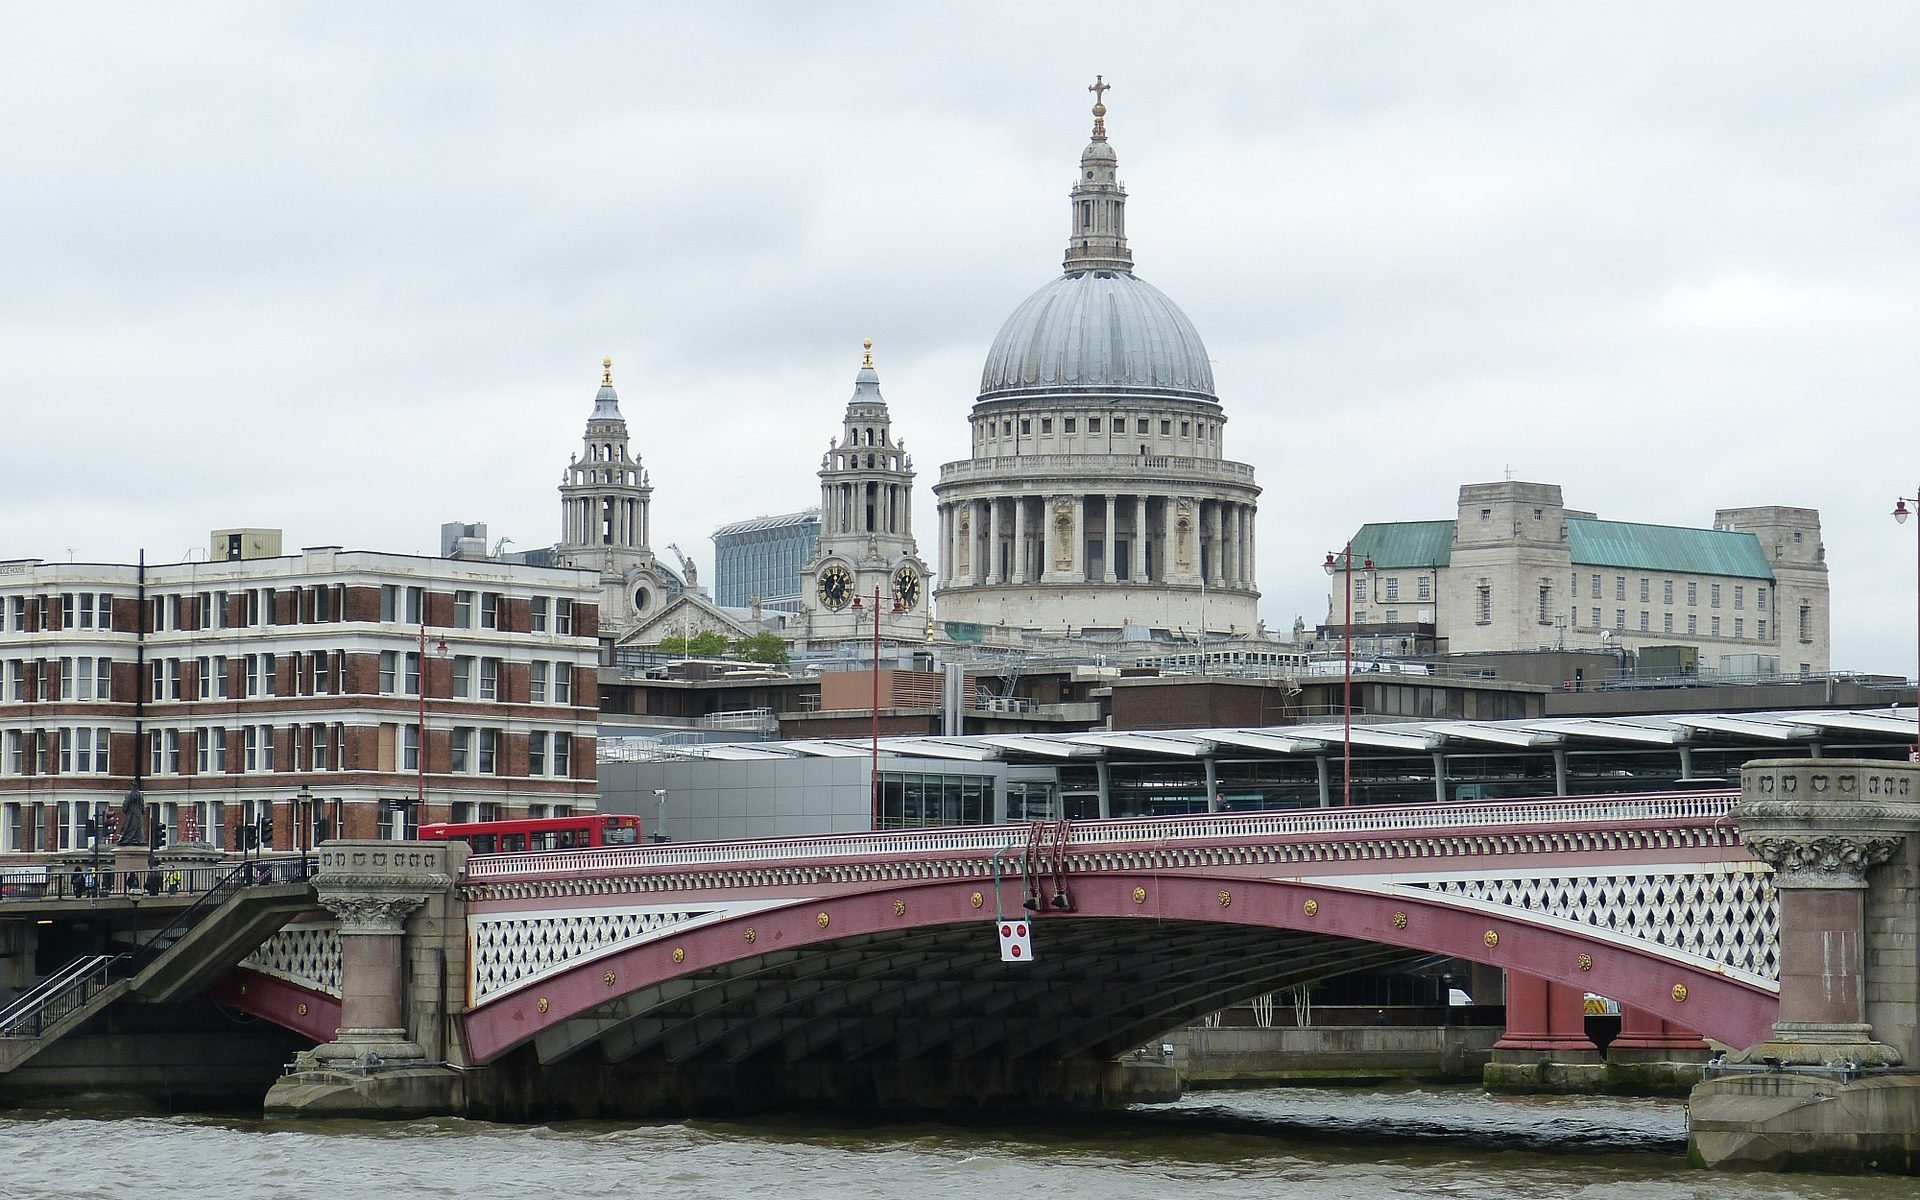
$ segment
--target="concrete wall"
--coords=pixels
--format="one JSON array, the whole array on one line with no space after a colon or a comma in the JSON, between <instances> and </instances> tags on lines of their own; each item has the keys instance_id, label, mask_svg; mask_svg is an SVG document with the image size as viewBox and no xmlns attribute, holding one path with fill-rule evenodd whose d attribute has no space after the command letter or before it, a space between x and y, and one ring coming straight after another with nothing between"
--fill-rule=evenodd
<instances>
[{"instance_id":1,"label":"concrete wall","mask_svg":"<svg viewBox=\"0 0 1920 1200\"><path fill-rule=\"evenodd\" d=\"M651 836L661 807L653 789L666 789L664 832L674 841L708 841L867 831L871 829L870 760L865 757L802 757L758 762L669 761L602 764L600 812L638 814ZM1006 764L898 757L882 754L880 771L989 776L994 780L996 820L1005 818Z\"/></svg>"},{"instance_id":2,"label":"concrete wall","mask_svg":"<svg viewBox=\"0 0 1920 1200\"><path fill-rule=\"evenodd\" d=\"M1196 1027L1168 1035L1164 1040L1175 1047L1174 1062L1188 1088L1243 1086L1290 1080L1457 1079L1477 1082L1502 1031L1499 1027L1417 1027L1371 1026L1286 1028Z\"/></svg>"},{"instance_id":3,"label":"concrete wall","mask_svg":"<svg viewBox=\"0 0 1920 1200\"><path fill-rule=\"evenodd\" d=\"M1867 966L1865 985L1866 1018L1877 1039L1895 1048L1909 1067L1920 1064L1920 1029L1915 1028L1920 1014L1920 912L1920 844L1909 836L1890 860L1871 871L1864 918Z\"/></svg>"}]
</instances>

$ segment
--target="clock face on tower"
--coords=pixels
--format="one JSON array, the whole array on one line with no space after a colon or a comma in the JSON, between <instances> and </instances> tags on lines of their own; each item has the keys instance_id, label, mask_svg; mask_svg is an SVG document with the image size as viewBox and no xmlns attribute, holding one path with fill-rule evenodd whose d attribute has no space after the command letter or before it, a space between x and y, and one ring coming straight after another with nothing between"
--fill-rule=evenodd
<instances>
[{"instance_id":1,"label":"clock face on tower","mask_svg":"<svg viewBox=\"0 0 1920 1200\"><path fill-rule=\"evenodd\" d=\"M912 565L902 565L895 572L892 578L892 587L894 599L902 610L913 609L921 596L921 577Z\"/></svg>"},{"instance_id":2,"label":"clock face on tower","mask_svg":"<svg viewBox=\"0 0 1920 1200\"><path fill-rule=\"evenodd\" d=\"M817 578L817 593L823 605L831 611L838 611L844 608L852 598L853 582L851 575L844 566L836 563L823 568Z\"/></svg>"}]
</instances>

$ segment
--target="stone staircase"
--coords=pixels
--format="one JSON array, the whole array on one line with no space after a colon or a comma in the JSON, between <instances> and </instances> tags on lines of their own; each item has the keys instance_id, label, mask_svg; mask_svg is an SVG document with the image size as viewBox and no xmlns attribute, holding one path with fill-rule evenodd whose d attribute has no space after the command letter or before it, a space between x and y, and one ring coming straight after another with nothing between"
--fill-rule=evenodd
<instances>
[{"instance_id":1,"label":"stone staircase","mask_svg":"<svg viewBox=\"0 0 1920 1200\"><path fill-rule=\"evenodd\" d=\"M97 955L78 960L47 978L0 1013L0 1074L8 1074L127 994L131 981L126 976L130 955Z\"/></svg>"},{"instance_id":2,"label":"stone staircase","mask_svg":"<svg viewBox=\"0 0 1920 1200\"><path fill-rule=\"evenodd\" d=\"M239 963L292 917L315 907L313 889L296 859L238 865L165 928L140 938L130 952L90 956L75 960L0 1011L0 1076L9 1073L120 1000L130 996L144 1003L173 1003L193 997Z\"/></svg>"}]
</instances>

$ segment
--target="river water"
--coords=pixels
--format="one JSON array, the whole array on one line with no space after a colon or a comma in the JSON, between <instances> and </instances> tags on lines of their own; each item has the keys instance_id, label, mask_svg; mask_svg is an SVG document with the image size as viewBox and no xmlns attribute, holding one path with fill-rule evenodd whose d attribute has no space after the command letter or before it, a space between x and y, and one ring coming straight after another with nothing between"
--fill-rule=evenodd
<instances>
[{"instance_id":1,"label":"river water","mask_svg":"<svg viewBox=\"0 0 1920 1200\"><path fill-rule=\"evenodd\" d=\"M884 1200L1136 1200L1284 1197L1288 1200L1390 1200L1397 1197L1617 1200L1890 1200L1915 1196L1913 1179L1827 1176L1737 1176L1691 1171L1684 1158L1685 1108L1677 1102L1588 1098L1492 1098L1472 1089L1300 1089L1197 1093L1177 1104L1049 1123L884 1124L817 1118L627 1124L577 1123L521 1127L462 1121L276 1123L207 1116L95 1116L53 1112L0 1114L0 1198L243 1198L578 1200L599 1197Z\"/></svg>"}]
</instances>

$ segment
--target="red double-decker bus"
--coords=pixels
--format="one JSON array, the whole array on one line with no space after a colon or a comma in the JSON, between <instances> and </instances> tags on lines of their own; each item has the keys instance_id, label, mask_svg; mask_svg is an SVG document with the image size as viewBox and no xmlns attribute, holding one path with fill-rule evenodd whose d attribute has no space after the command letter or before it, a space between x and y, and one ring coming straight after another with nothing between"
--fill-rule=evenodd
<instances>
[{"instance_id":1,"label":"red double-decker bus","mask_svg":"<svg viewBox=\"0 0 1920 1200\"><path fill-rule=\"evenodd\" d=\"M463 823L435 823L422 826L418 835L425 840L461 840L467 842L474 854L557 850L583 848L638 845L641 837L641 819L633 815L584 814L575 816Z\"/></svg>"}]
</instances>

